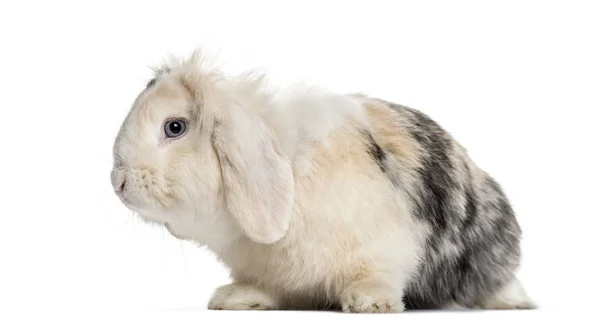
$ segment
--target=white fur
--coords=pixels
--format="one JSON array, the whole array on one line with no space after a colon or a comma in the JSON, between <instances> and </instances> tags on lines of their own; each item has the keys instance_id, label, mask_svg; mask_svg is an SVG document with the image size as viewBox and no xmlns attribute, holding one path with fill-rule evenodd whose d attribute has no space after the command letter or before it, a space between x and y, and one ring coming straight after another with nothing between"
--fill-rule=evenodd
<instances>
[{"instance_id":1,"label":"white fur","mask_svg":"<svg viewBox=\"0 0 600 331\"><path fill-rule=\"evenodd\" d=\"M524 290L519 280L515 278L490 298L486 300L480 308L487 309L501 310L512 309L532 309L536 308L536 304L531 300Z\"/></svg>"},{"instance_id":2,"label":"white fur","mask_svg":"<svg viewBox=\"0 0 600 331\"><path fill-rule=\"evenodd\" d=\"M274 309L277 305L276 299L272 296L263 291L253 286L241 284L229 284L217 288L208 303L208 308L214 310L265 310Z\"/></svg>"}]
</instances>

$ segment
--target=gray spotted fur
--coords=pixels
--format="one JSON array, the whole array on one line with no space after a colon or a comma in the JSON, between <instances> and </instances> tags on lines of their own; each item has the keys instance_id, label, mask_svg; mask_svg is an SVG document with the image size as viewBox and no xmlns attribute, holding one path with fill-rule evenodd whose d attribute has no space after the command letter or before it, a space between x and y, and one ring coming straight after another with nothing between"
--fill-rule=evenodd
<instances>
[{"instance_id":1,"label":"gray spotted fur","mask_svg":"<svg viewBox=\"0 0 600 331\"><path fill-rule=\"evenodd\" d=\"M386 103L398 113L398 117L411 136L421 147L425 154L421 156L421 163L410 185L402 185L402 174L395 173L387 158L394 158L373 139L372 135L367 134L367 149L374 160L395 186L405 191L411 198L415 217L430 227L424 250L424 257L418 273L406 290L403 300L408 308L439 308L452 303L474 308L479 305L512 279L519 264L521 231L512 208L499 184L491 177L473 164L462 147L451 138L449 134L430 118L421 112L401 105ZM393 160L398 163L403 161Z\"/></svg>"}]
</instances>

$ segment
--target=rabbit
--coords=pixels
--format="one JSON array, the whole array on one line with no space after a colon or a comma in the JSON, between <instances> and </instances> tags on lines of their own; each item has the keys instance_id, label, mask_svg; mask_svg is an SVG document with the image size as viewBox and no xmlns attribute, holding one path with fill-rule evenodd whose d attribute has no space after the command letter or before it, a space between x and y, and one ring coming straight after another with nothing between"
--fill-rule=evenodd
<instances>
[{"instance_id":1,"label":"rabbit","mask_svg":"<svg viewBox=\"0 0 600 331\"><path fill-rule=\"evenodd\" d=\"M165 227L174 237L208 247L229 270L232 283L217 288L206 306L211 310L334 310L353 313L397 313L409 309L530 309L537 308L515 276L520 264L521 231L512 208L500 185L470 159L465 148L431 118L415 109L364 94L338 94L319 87L300 84L274 88L267 85L265 72L254 70L235 75L227 74L206 54L196 50L191 56L172 59L156 70L155 76L135 99L114 140L111 182L121 202L145 221Z\"/></svg>"}]
</instances>

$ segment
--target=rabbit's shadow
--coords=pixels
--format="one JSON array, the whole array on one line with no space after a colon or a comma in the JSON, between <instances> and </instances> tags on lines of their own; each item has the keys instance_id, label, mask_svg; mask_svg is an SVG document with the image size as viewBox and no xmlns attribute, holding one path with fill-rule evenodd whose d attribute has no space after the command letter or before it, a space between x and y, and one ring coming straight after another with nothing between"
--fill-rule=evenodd
<instances>
[{"instance_id":1,"label":"rabbit's shadow","mask_svg":"<svg viewBox=\"0 0 600 331\"><path fill-rule=\"evenodd\" d=\"M330 309L318 309L314 310L304 309L291 309L269 310L241 310L235 311L242 313L281 313L279 312L288 313L334 313L354 315L359 315L352 313L346 313L339 309L332 308ZM464 309L409 309L397 314L426 314L428 313L437 314L476 313L482 313L492 310ZM197 307L186 307L167 309L170 312L187 312L214 311L204 307L199 306ZM220 310L214 310L215 313L230 312L234 311ZM370 315L390 315L388 314L367 314Z\"/></svg>"}]
</instances>

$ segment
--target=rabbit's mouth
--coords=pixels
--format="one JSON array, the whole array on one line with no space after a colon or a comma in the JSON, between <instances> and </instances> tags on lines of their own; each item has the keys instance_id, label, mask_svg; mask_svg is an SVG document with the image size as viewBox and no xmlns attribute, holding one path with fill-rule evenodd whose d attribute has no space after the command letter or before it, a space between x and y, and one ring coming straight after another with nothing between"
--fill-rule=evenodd
<instances>
[{"instance_id":1,"label":"rabbit's mouth","mask_svg":"<svg viewBox=\"0 0 600 331\"><path fill-rule=\"evenodd\" d=\"M154 172L146 168L133 168L129 169L123 168L114 168L111 174L111 180L113 187L115 193L124 204L129 208L136 211L143 210L166 209L171 206L174 196L166 180L155 175Z\"/></svg>"}]
</instances>

